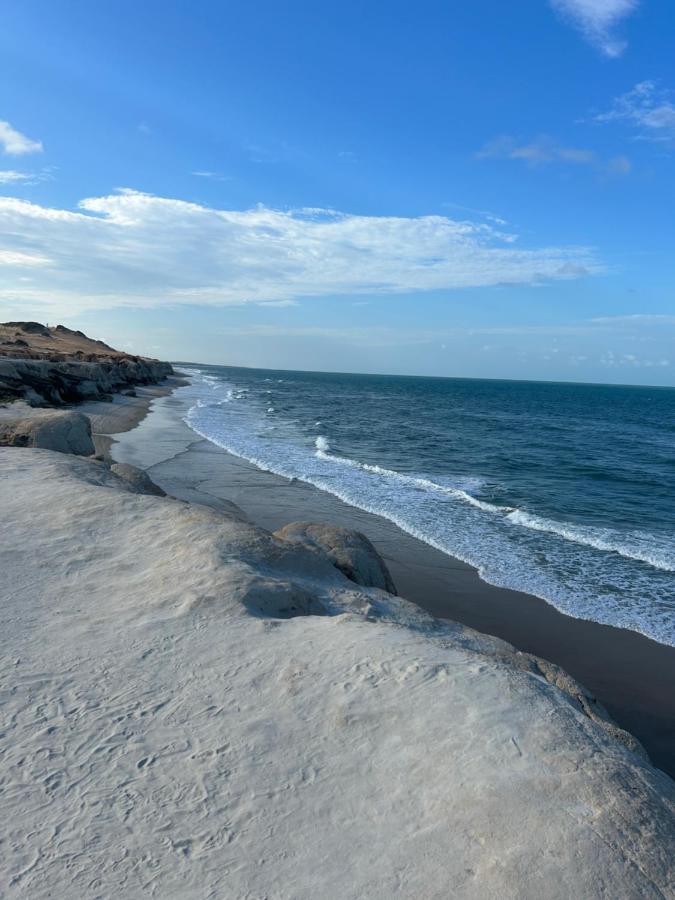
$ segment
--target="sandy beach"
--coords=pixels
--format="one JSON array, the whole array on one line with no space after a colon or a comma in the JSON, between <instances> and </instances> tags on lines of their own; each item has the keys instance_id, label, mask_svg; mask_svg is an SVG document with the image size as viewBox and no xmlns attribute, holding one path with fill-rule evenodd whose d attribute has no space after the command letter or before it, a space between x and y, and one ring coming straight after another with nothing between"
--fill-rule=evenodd
<instances>
[{"instance_id":1,"label":"sandy beach","mask_svg":"<svg viewBox=\"0 0 675 900\"><path fill-rule=\"evenodd\" d=\"M140 427L117 436L112 453L114 459L147 468L154 481L174 496L218 507L223 500L239 505L253 522L271 532L295 520L331 522L366 533L386 560L400 593L438 618L454 620L507 641L519 649L557 663L594 693L615 719L645 745L654 764L675 777L675 649L650 640L637 633L563 615L547 603L531 595L495 587L480 580L476 570L412 537L389 521L346 504L302 481L292 483L230 454L194 433L183 421L187 408L178 395L159 399ZM115 407L103 409L96 429L112 432L120 421ZM126 409L148 409L144 399L142 407L128 400ZM128 429L139 423L137 416L130 415Z\"/></svg>"}]
</instances>

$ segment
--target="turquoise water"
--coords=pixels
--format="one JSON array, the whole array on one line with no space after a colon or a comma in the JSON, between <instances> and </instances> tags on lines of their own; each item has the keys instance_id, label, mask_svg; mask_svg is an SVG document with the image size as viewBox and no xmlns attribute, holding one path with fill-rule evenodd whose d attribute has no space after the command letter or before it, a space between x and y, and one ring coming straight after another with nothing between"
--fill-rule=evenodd
<instances>
[{"instance_id":1,"label":"turquoise water","mask_svg":"<svg viewBox=\"0 0 675 900\"><path fill-rule=\"evenodd\" d=\"M675 645L675 389L479 380L350 375L193 366L191 385L181 390L192 402L186 422L199 434L264 469L312 483L355 506L384 516L427 543L476 566L485 581L538 595L570 615L633 629L664 643Z\"/></svg>"}]
</instances>

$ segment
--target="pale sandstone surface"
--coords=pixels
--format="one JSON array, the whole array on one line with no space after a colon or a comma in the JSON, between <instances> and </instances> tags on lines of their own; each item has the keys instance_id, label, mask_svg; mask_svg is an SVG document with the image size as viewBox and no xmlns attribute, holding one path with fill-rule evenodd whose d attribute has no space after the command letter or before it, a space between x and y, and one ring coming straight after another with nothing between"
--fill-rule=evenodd
<instances>
[{"instance_id":1,"label":"pale sandstone surface","mask_svg":"<svg viewBox=\"0 0 675 900\"><path fill-rule=\"evenodd\" d=\"M8 897L339 898L672 898L675 875L675 785L581 708L579 699L550 683L558 679L503 643L457 626L442 626L404 600L348 581L326 558L282 541L234 516L174 500L135 493L103 465L43 450L0 448L0 597L2 612L0 779L4 809L0 825L0 880Z\"/></svg>"},{"instance_id":2,"label":"pale sandstone surface","mask_svg":"<svg viewBox=\"0 0 675 900\"><path fill-rule=\"evenodd\" d=\"M362 586L379 588L395 594L396 588L387 567L367 537L359 532L339 526L325 523L293 522L274 532L275 537L316 551L324 555L349 579Z\"/></svg>"},{"instance_id":3,"label":"pale sandstone surface","mask_svg":"<svg viewBox=\"0 0 675 900\"><path fill-rule=\"evenodd\" d=\"M136 491L140 493L152 494L156 496L166 496L165 491L154 483L144 470L132 465L123 463L113 463L110 467L111 472Z\"/></svg>"},{"instance_id":4,"label":"pale sandstone surface","mask_svg":"<svg viewBox=\"0 0 675 900\"><path fill-rule=\"evenodd\" d=\"M34 409L24 402L16 402L5 406L0 406L0 445L20 447L40 448L65 453L88 456L95 452L90 421L87 417L79 412L49 409Z\"/></svg>"}]
</instances>

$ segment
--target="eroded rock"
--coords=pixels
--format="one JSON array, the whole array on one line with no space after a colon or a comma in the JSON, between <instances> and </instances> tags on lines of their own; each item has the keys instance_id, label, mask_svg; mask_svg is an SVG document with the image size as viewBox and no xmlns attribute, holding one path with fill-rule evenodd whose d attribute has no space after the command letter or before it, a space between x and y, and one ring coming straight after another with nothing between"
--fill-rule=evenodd
<instances>
[{"instance_id":1,"label":"eroded rock","mask_svg":"<svg viewBox=\"0 0 675 900\"><path fill-rule=\"evenodd\" d=\"M115 475L140 493L151 494L157 496L166 496L165 491L153 482L144 470L130 464L122 463L114 463L110 468Z\"/></svg>"},{"instance_id":2,"label":"eroded rock","mask_svg":"<svg viewBox=\"0 0 675 900\"><path fill-rule=\"evenodd\" d=\"M89 418L80 413L70 411L43 409L34 409L23 403L15 403L0 410L0 445L19 447L32 447L85 456L95 453Z\"/></svg>"},{"instance_id":3,"label":"eroded rock","mask_svg":"<svg viewBox=\"0 0 675 900\"><path fill-rule=\"evenodd\" d=\"M299 544L327 556L330 560L347 578L364 587L375 587L393 594L397 593L393 580L385 563L367 537L360 532L334 525L319 523L295 522L287 525L275 532L273 536L290 543Z\"/></svg>"}]
</instances>

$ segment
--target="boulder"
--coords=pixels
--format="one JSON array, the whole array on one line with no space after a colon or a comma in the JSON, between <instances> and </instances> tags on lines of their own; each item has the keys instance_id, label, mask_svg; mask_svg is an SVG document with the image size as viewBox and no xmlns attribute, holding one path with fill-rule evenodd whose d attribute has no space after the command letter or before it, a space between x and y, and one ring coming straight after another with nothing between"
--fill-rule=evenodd
<instances>
[{"instance_id":1,"label":"boulder","mask_svg":"<svg viewBox=\"0 0 675 900\"><path fill-rule=\"evenodd\" d=\"M71 411L32 408L23 403L14 403L7 407L0 409L0 445L19 447L32 447L79 455L88 456L95 452L89 419L83 414Z\"/></svg>"},{"instance_id":2,"label":"boulder","mask_svg":"<svg viewBox=\"0 0 675 900\"><path fill-rule=\"evenodd\" d=\"M325 556L348 578L361 586L378 588L393 594L397 593L393 580L385 563L366 536L357 531L333 525L317 523L295 522L285 526L274 533L275 538L291 543L299 544Z\"/></svg>"},{"instance_id":3,"label":"boulder","mask_svg":"<svg viewBox=\"0 0 675 900\"><path fill-rule=\"evenodd\" d=\"M122 463L114 463L110 468L115 475L139 493L151 494L157 496L166 496L166 492L153 482L144 470L130 464Z\"/></svg>"}]
</instances>

